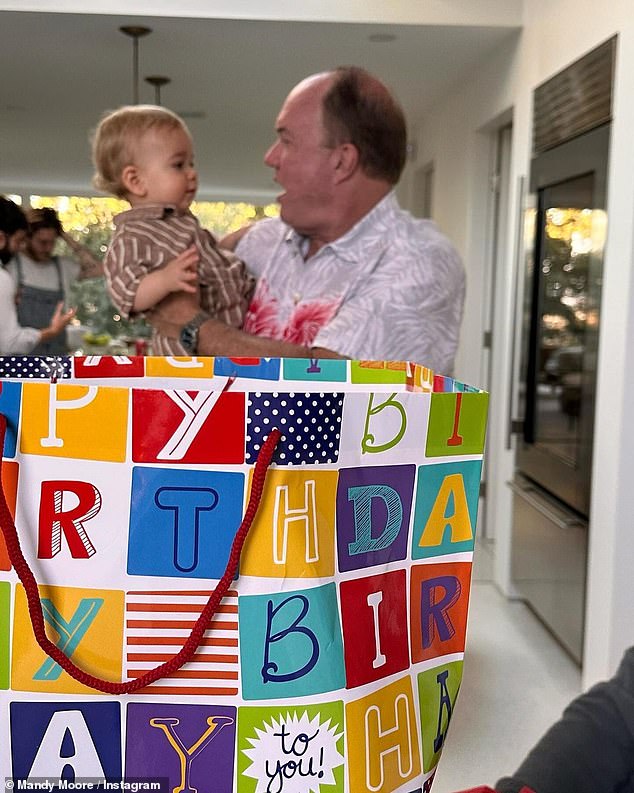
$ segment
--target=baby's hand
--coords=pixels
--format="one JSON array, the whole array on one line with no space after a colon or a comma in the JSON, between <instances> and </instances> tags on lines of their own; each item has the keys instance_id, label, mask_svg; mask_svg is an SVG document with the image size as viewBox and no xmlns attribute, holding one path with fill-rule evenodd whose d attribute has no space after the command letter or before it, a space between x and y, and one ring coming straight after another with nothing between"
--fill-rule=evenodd
<instances>
[{"instance_id":1,"label":"baby's hand","mask_svg":"<svg viewBox=\"0 0 634 793\"><path fill-rule=\"evenodd\" d=\"M162 271L164 283L169 292L175 292L182 291L194 294L197 290L199 254L196 246L192 244L188 249L166 264Z\"/></svg>"}]
</instances>

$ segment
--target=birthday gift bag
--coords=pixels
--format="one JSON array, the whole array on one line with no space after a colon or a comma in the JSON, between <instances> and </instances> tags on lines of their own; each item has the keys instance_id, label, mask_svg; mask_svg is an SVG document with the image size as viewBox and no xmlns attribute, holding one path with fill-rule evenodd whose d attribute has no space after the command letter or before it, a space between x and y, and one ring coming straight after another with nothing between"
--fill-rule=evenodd
<instances>
[{"instance_id":1,"label":"birthday gift bag","mask_svg":"<svg viewBox=\"0 0 634 793\"><path fill-rule=\"evenodd\" d=\"M461 680L488 395L412 363L282 359L80 357L64 359L0 358L0 433L3 442L1 520L7 548L0 540L0 774L18 789L160 790L170 793L417 793L430 790Z\"/></svg>"}]
</instances>

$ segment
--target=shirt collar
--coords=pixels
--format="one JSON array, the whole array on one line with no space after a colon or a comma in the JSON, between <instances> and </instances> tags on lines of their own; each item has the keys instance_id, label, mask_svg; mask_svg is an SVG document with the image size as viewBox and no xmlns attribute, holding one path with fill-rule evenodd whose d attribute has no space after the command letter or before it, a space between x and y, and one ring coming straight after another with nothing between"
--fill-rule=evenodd
<instances>
[{"instance_id":1,"label":"shirt collar","mask_svg":"<svg viewBox=\"0 0 634 793\"><path fill-rule=\"evenodd\" d=\"M114 219L115 225L122 222L127 222L133 220L164 220L176 216L176 207L173 205L166 205L153 204L149 205L145 205L130 209L118 214ZM180 216L190 216L192 213L188 210Z\"/></svg>"}]
</instances>

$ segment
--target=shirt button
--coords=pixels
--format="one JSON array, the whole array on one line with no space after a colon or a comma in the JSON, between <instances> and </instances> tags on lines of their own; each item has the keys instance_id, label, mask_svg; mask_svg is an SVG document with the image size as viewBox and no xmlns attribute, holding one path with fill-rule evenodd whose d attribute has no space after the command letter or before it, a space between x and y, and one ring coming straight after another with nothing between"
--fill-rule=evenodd
<instances>
[{"instance_id":1,"label":"shirt button","mask_svg":"<svg viewBox=\"0 0 634 793\"><path fill-rule=\"evenodd\" d=\"M301 294L299 293L294 293L293 297L293 301L296 306L301 300Z\"/></svg>"}]
</instances>

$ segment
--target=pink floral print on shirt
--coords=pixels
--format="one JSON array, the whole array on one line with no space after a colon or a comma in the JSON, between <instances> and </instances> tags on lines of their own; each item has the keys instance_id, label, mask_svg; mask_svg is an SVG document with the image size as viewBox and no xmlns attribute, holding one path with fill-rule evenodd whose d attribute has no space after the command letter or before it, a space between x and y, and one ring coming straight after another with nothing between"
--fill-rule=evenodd
<instances>
[{"instance_id":1,"label":"pink floral print on shirt","mask_svg":"<svg viewBox=\"0 0 634 793\"><path fill-rule=\"evenodd\" d=\"M266 281L262 279L258 284L256 290L248 308L244 323L243 330L251 334L268 338L277 339L281 338L277 317L279 309L279 305L277 299L270 296Z\"/></svg>"},{"instance_id":2,"label":"pink floral print on shirt","mask_svg":"<svg viewBox=\"0 0 634 793\"><path fill-rule=\"evenodd\" d=\"M266 280L262 279L259 283L246 315L243 329L249 333L263 337L287 341L305 346L310 346L323 326L336 314L340 300L316 300L299 303L284 326L279 318L279 300L271 295Z\"/></svg>"},{"instance_id":3,"label":"pink floral print on shirt","mask_svg":"<svg viewBox=\"0 0 634 793\"><path fill-rule=\"evenodd\" d=\"M334 316L339 305L338 301L316 300L299 304L291 316L283 334L283 339L287 341L305 346L310 346L323 326Z\"/></svg>"}]
</instances>

